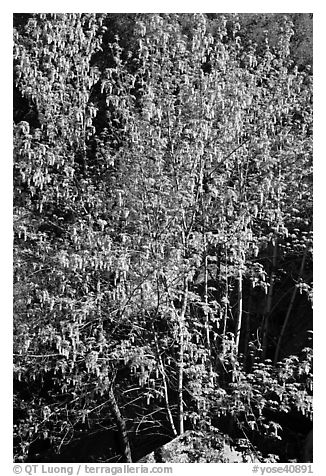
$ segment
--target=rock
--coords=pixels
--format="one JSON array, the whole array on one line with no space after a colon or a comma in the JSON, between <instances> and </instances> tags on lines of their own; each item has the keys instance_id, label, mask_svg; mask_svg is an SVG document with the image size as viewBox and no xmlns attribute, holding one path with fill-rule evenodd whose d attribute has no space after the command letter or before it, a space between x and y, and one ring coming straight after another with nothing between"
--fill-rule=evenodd
<instances>
[{"instance_id":1,"label":"rock","mask_svg":"<svg viewBox=\"0 0 326 476\"><path fill-rule=\"evenodd\" d=\"M227 436L214 429L207 432L194 431L190 430L181 435L140 459L138 462L145 463L230 463L259 462L259 460L250 455L237 451L229 444Z\"/></svg>"}]
</instances>

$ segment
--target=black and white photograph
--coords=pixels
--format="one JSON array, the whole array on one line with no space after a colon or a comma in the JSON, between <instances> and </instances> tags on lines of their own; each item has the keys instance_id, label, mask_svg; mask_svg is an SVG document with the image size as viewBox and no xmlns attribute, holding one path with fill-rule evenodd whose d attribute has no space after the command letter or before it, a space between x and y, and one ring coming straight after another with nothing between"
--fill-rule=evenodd
<instances>
[{"instance_id":1,"label":"black and white photograph","mask_svg":"<svg viewBox=\"0 0 326 476\"><path fill-rule=\"evenodd\" d=\"M12 459L16 475L40 464L53 464L52 474L74 462L98 470L122 463L166 471L175 463L248 463L273 469L279 462L291 472L312 472L313 454L313 33L314 13L289 12L213 13L227 4L211 4L211 13L125 13L91 12L93 5L84 5L86 12L57 12L53 2L46 13L29 8L33 12L12 14L13 116L12 150L13 282L13 428Z\"/></svg>"}]
</instances>

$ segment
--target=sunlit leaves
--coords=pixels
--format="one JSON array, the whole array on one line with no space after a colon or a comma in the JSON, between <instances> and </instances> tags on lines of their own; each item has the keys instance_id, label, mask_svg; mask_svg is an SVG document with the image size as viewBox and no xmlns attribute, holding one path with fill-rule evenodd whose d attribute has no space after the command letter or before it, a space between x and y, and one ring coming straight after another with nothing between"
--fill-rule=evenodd
<instances>
[{"instance_id":1,"label":"sunlit leaves","mask_svg":"<svg viewBox=\"0 0 326 476\"><path fill-rule=\"evenodd\" d=\"M90 14L33 14L25 28L14 34L15 81L19 90L37 109L38 126L22 120L14 129L15 191L15 332L16 376L21 381L35 380L42 386L45 378L54 377L51 393L54 412L46 414L46 425L65 428L65 411L73 423L91 421L113 382L123 394L124 405L134 411L129 392L150 406L167 405L164 381L172 395L177 389L177 377L182 367L191 421L209 421L210 405L216 403L220 412L248 410L246 398L251 398L251 389L236 360L234 334L235 283L241 276L253 289L268 292L271 286L263 262L270 243L277 243L284 259L300 256L306 249L311 253L311 163L312 89L310 73L292 67L288 58L293 34L291 23L283 19L278 46L246 44L240 18L236 15L230 25L222 14L212 26L204 14L146 14L135 17L134 50L128 54L117 34L112 42L104 41L102 25L107 16ZM234 390L228 408L214 365L221 355L223 368L231 369ZM271 368L257 368L252 378L256 386L274 386ZM44 407L30 396L33 412L30 429L22 429L33 434L34 423L42 426ZM311 285L300 278L294 283L302 294L311 296ZM300 395L296 407L311 412L304 395ZM278 271L294 275L289 265Z\"/></svg>"}]
</instances>

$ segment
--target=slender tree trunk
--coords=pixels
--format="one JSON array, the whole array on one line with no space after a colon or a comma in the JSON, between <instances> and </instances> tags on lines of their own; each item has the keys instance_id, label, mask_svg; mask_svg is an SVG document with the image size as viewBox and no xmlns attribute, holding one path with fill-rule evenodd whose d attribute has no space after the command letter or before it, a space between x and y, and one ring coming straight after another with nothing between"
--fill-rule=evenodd
<instances>
[{"instance_id":1,"label":"slender tree trunk","mask_svg":"<svg viewBox=\"0 0 326 476\"><path fill-rule=\"evenodd\" d=\"M226 329L228 313L228 301L229 297L228 284L228 266L227 257L228 259L227 251L227 247L225 247L225 296L224 309L223 328L223 330L222 335L224 339L226 333Z\"/></svg>"},{"instance_id":2,"label":"slender tree trunk","mask_svg":"<svg viewBox=\"0 0 326 476\"><path fill-rule=\"evenodd\" d=\"M241 265L239 269L238 284L238 308L236 324L235 333L235 346L236 352L238 355L239 351L240 333L241 333L242 317L243 303L242 292L243 276L243 272L241 267Z\"/></svg>"},{"instance_id":3,"label":"slender tree trunk","mask_svg":"<svg viewBox=\"0 0 326 476\"><path fill-rule=\"evenodd\" d=\"M131 452L128 435L125 422L122 416L113 391L112 384L109 390L108 398L109 406L115 421L117 427L119 439L123 461L128 463L132 463L132 459Z\"/></svg>"},{"instance_id":4,"label":"slender tree trunk","mask_svg":"<svg viewBox=\"0 0 326 476\"><path fill-rule=\"evenodd\" d=\"M180 326L180 342L179 359L179 363L178 386L178 413L179 429L179 433L180 435L184 433L184 419L183 396L183 380L184 352L184 348L183 329L181 325Z\"/></svg>"},{"instance_id":5,"label":"slender tree trunk","mask_svg":"<svg viewBox=\"0 0 326 476\"><path fill-rule=\"evenodd\" d=\"M292 311L293 306L297 292L297 286L295 286L293 291L289 305L278 340L276 349L274 357L274 363L277 363L279 357L282 341L284 336L285 330L288 324L289 319ZM307 253L308 249L307 245L306 247L301 261L301 264L299 274L299 280L302 277L304 269Z\"/></svg>"},{"instance_id":6,"label":"slender tree trunk","mask_svg":"<svg viewBox=\"0 0 326 476\"><path fill-rule=\"evenodd\" d=\"M170 406L168 392L168 388L164 365L161 356L158 342L157 335L153 324L154 341L156 347L156 351L158 359L160 372L162 377L164 392L165 404L166 406L168 419L174 436L177 436L177 431L175 427L174 423Z\"/></svg>"},{"instance_id":7,"label":"slender tree trunk","mask_svg":"<svg viewBox=\"0 0 326 476\"><path fill-rule=\"evenodd\" d=\"M252 286L250 286L249 294L248 309L246 315L245 326L244 347L244 353L245 369L249 369L249 355L248 350L250 335L250 330L252 306L252 302L253 298L252 293ZM251 369L247 371L251 372Z\"/></svg>"},{"instance_id":8,"label":"slender tree trunk","mask_svg":"<svg viewBox=\"0 0 326 476\"><path fill-rule=\"evenodd\" d=\"M273 295L275 278L275 273L277 258L277 241L273 245L273 253L271 270L270 277L270 284L268 292L265 310L264 315L263 326L262 349L262 358L265 359L267 353L269 328L271 312L273 299Z\"/></svg>"},{"instance_id":9,"label":"slender tree trunk","mask_svg":"<svg viewBox=\"0 0 326 476\"><path fill-rule=\"evenodd\" d=\"M210 335L209 326L209 322L208 301L208 259L207 252L206 235L205 237L205 254L204 265L205 281L204 298L205 308L204 307L205 322L206 338L207 348L210 356L211 352Z\"/></svg>"},{"instance_id":10,"label":"slender tree trunk","mask_svg":"<svg viewBox=\"0 0 326 476\"><path fill-rule=\"evenodd\" d=\"M179 432L180 435L184 433L184 415L183 392L183 385L184 363L184 349L185 327L185 316L187 307L188 299L188 280L186 276L184 283L184 293L182 307L180 315L178 316L180 337L179 348L179 363L178 386L178 410Z\"/></svg>"}]
</instances>

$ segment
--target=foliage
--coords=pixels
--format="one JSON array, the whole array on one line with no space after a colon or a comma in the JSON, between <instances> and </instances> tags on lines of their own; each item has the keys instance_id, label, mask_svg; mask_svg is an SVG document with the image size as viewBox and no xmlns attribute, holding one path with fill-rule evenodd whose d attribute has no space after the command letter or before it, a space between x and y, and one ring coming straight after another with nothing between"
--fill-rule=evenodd
<instances>
[{"instance_id":1,"label":"foliage","mask_svg":"<svg viewBox=\"0 0 326 476\"><path fill-rule=\"evenodd\" d=\"M15 336L16 460L24 460L29 444L38 437L49 438L58 453L70 440L107 422L119 425L133 421L135 433L157 427L173 435L199 420L208 424L214 407L232 415L243 411L247 419L270 401L269 392L277 395L279 408L292 404L310 413L310 396L298 401L302 365L292 357L279 368L262 362L259 355L261 339L265 357L275 350L274 335L281 334L277 348L283 357L287 323L296 308L295 295L288 301L289 291L295 286L311 298L311 233L312 83L310 70L296 67L291 52L294 25L289 18L272 17L279 30L278 41L270 46L268 33L260 44L248 43L250 29L242 17L208 16L201 14L146 14L111 16L107 14L34 14L14 31L14 60L16 88L33 111L33 121L21 120L14 125ZM287 306L286 316L273 330L270 321L284 293ZM259 335L254 370L245 367ZM255 295L265 309L261 314L251 306ZM285 374L294 367L296 376Z\"/></svg>"}]
</instances>

